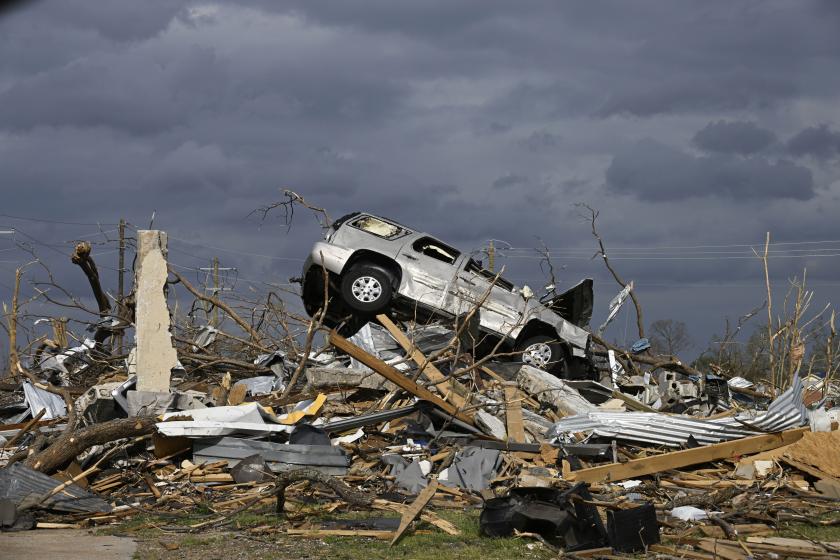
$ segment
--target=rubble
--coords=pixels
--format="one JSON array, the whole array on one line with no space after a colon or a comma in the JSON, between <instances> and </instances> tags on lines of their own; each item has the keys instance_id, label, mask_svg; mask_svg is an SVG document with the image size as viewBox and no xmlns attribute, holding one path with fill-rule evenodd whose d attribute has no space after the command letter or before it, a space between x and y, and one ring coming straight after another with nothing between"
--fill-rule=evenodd
<instances>
[{"instance_id":1,"label":"rubble","mask_svg":"<svg viewBox=\"0 0 840 560\"><path fill-rule=\"evenodd\" d=\"M591 352L603 366L592 379L565 378L511 356L478 354L463 345L468 320L440 318L424 323L384 313L363 316L368 322L349 338L313 319L301 321L297 336L278 336L266 318L248 320L216 296L204 295L175 272L167 291L181 286L197 300L224 312L231 324L184 325L167 305L166 235L159 231L140 231L133 314L119 301L120 317L135 329L135 349L127 353L98 339L21 362L2 383L0 410L0 529L24 529L55 521L88 527L118 523L138 514L188 515L200 499L214 514L189 528L192 532L230 524L231 515L251 508L271 511L271 530L301 537L348 535L386 539L395 547L414 526L458 536L461 531L436 512L457 508L478 515L484 537L520 536L568 554L611 557L641 553L695 558L745 558L745 549L756 557L830 557L839 551L835 544L768 536L789 521L823 524L816 512L831 512L840 498L840 443L832 385L790 370L786 388L694 370L673 358L666 361L651 356L649 341L641 340L630 349L615 348L593 334ZM399 520L309 523L308 515L338 512L379 510L402 516ZM613 303L611 313L633 293L630 282Z\"/></svg>"}]
</instances>

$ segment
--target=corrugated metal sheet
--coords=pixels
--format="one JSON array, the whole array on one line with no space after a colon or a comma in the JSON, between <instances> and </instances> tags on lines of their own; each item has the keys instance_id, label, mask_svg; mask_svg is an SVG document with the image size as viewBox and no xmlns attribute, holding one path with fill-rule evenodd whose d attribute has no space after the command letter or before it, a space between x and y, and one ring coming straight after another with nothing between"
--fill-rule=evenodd
<instances>
[{"instance_id":1,"label":"corrugated metal sheet","mask_svg":"<svg viewBox=\"0 0 840 560\"><path fill-rule=\"evenodd\" d=\"M0 498L6 498L19 505L28 495L42 496L62 483L62 482L19 463L15 463L0 471ZM111 512L111 505L101 498L73 484L43 502L44 506L58 511L73 512Z\"/></svg>"},{"instance_id":2,"label":"corrugated metal sheet","mask_svg":"<svg viewBox=\"0 0 840 560\"><path fill-rule=\"evenodd\" d=\"M346 475L350 459L342 448L329 445L282 444L271 442L231 437L223 437L193 441L193 461L206 461L227 460L230 467L237 464L241 459L256 454L260 454L272 470L277 471L303 467L310 467L332 475Z\"/></svg>"},{"instance_id":3,"label":"corrugated metal sheet","mask_svg":"<svg viewBox=\"0 0 840 560\"><path fill-rule=\"evenodd\" d=\"M548 431L549 438L563 440L565 434L582 432L605 438L644 444L652 444L676 447L686 444L691 436L701 445L705 445L798 427L808 423L808 414L802 400L802 380L797 377L791 387L771 403L767 411L754 411L738 414L737 416L710 420L686 416L637 412L593 412L564 418Z\"/></svg>"}]
</instances>

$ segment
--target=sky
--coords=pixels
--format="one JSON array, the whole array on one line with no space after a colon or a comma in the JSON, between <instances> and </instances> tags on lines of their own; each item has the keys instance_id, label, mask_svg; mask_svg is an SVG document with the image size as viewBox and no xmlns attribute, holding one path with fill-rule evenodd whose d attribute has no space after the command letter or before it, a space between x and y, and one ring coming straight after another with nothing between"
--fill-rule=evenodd
<instances>
[{"instance_id":1,"label":"sky","mask_svg":"<svg viewBox=\"0 0 840 560\"><path fill-rule=\"evenodd\" d=\"M0 213L0 238L0 301L9 302L15 267L31 259L17 244L29 244L69 290L88 298L84 277L67 262L74 240L90 239L107 289L115 291L115 223L124 217L133 227L165 229L170 235L170 260L198 282L214 256L231 269L225 284L235 291L265 290L295 275L320 230L312 215L297 211L290 228L276 211L263 222L252 210L282 199L282 189L292 189L336 217L356 209L377 213L433 234L466 251L480 251L494 238L506 277L539 291L546 282L535 247L549 247L560 289L589 276L596 280L596 324L618 289L599 260L590 228L576 202L598 209L598 228L621 276L634 282L648 322L658 319L684 320L699 352L722 326L765 301L762 264L753 254L771 231L770 274L778 307L790 278L806 270L816 310L840 296L840 115L840 3L832 1L612 1L402 0L313 1L33 0L0 10ZM624 311L608 332L608 337L633 343L632 315ZM46 274L32 266L23 281L26 296Z\"/></svg>"}]
</instances>

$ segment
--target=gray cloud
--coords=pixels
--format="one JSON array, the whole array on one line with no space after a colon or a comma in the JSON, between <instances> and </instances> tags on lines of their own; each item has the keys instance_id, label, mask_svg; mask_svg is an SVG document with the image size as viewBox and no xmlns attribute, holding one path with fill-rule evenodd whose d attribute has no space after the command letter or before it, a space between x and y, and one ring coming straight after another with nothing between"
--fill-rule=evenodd
<instances>
[{"instance_id":1,"label":"gray cloud","mask_svg":"<svg viewBox=\"0 0 840 560\"><path fill-rule=\"evenodd\" d=\"M795 156L812 156L815 158L825 160L833 158L840 154L840 132L833 130L826 124L821 124L803 129L789 140L787 144L788 151Z\"/></svg>"},{"instance_id":2,"label":"gray cloud","mask_svg":"<svg viewBox=\"0 0 840 560\"><path fill-rule=\"evenodd\" d=\"M172 233L172 262L185 267L207 266L214 254L241 270L239 277L274 282L299 274L299 259L321 231L309 214L299 213L290 231L273 215L263 224L248 213L292 188L335 214L369 209L433 233L466 250L480 249L490 237L521 247L537 246L536 237L559 250L556 259L566 284L588 275L600 280L598 306L608 300L615 288L598 262L589 261L592 235L570 204L586 200L601 211L600 229L609 245L646 247L760 242L768 229L781 240L837 239L840 186L837 168L819 164L836 154L835 129L806 126L832 121L840 96L838 12L831 2L664 3L655 1L532 2L527 10L505 0L432 1L421 4L383 0L323 3L300 0L178 1L72 0L31 2L0 17L0 182L4 213L65 222L114 222L121 217L145 226L155 210L156 225ZM762 272L752 260L725 260L716 254L698 260L616 260L623 274L637 282L647 314L689 320L701 334L718 328L722 314L740 312L753 292L697 291L682 287L688 284L749 282ZM86 293L83 277L66 262L70 239L97 229L20 221L0 225L18 227L51 246L37 249L70 285ZM806 264L814 282L832 283L840 270L837 258L800 257L774 260L771 272L782 282ZM519 283L541 284L537 255L499 253L507 275ZM781 155L762 127L779 132L801 131ZM8 284L13 265L0 262L0 282ZM114 269L114 253L104 253L99 262ZM705 154L697 156L684 143L691 138ZM114 286L114 270L102 269L107 286ZM836 287L823 290L836 300Z\"/></svg>"},{"instance_id":3,"label":"gray cloud","mask_svg":"<svg viewBox=\"0 0 840 560\"><path fill-rule=\"evenodd\" d=\"M559 135L543 130L542 130L532 132L532 133L519 141L519 144L531 152L539 152L553 149L559 145L562 139Z\"/></svg>"},{"instance_id":4,"label":"gray cloud","mask_svg":"<svg viewBox=\"0 0 840 560\"><path fill-rule=\"evenodd\" d=\"M695 145L705 151L726 154L734 154L749 155L760 151L768 147L777 139L773 132L758 126L754 122L744 121L724 121L720 120L710 123L695 134L692 140Z\"/></svg>"},{"instance_id":5,"label":"gray cloud","mask_svg":"<svg viewBox=\"0 0 840 560\"><path fill-rule=\"evenodd\" d=\"M606 172L607 185L612 191L636 196L644 200L679 200L710 196L719 196L738 200L783 198L807 201L815 195L815 188L812 175L808 169L785 160L773 162L760 157L738 158L722 155L696 157L652 140L644 140L629 146L614 157Z\"/></svg>"},{"instance_id":6,"label":"gray cloud","mask_svg":"<svg viewBox=\"0 0 840 560\"><path fill-rule=\"evenodd\" d=\"M790 77L762 75L755 71L735 71L705 75L684 75L636 86L625 92L612 94L596 114L601 117L616 115L629 115L645 117L661 114L710 111L726 112L747 109L759 109L793 97L798 92L794 82Z\"/></svg>"},{"instance_id":7,"label":"gray cloud","mask_svg":"<svg viewBox=\"0 0 840 560\"><path fill-rule=\"evenodd\" d=\"M526 184L528 181L528 177L521 175L512 173L508 173L500 177L493 181L492 186L495 189L505 189Z\"/></svg>"}]
</instances>

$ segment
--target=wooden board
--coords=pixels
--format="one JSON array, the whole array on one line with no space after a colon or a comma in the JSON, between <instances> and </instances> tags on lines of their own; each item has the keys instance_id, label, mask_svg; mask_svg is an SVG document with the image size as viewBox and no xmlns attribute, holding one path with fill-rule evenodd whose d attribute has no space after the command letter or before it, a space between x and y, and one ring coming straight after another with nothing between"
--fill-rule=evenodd
<instances>
[{"instance_id":1,"label":"wooden board","mask_svg":"<svg viewBox=\"0 0 840 560\"><path fill-rule=\"evenodd\" d=\"M418 516L434 495L438 487L438 480L433 480L429 482L428 486L421 491L416 499L405 511L402 516L400 524L391 541L390 546L394 545L408 528L413 521Z\"/></svg>"},{"instance_id":2,"label":"wooden board","mask_svg":"<svg viewBox=\"0 0 840 560\"><path fill-rule=\"evenodd\" d=\"M739 456L769 450L798 441L806 431L810 431L810 427L804 427L773 434L762 435L690 449L671 452L659 455L632 460L622 464L610 464L569 472L566 479L570 481L598 482L622 480L721 459L729 459Z\"/></svg>"},{"instance_id":3,"label":"wooden board","mask_svg":"<svg viewBox=\"0 0 840 560\"><path fill-rule=\"evenodd\" d=\"M421 399L426 400L457 419L474 426L474 421L472 415L445 401L425 388L411 380L398 370L354 344L333 330L329 336L329 342L338 349L344 352L375 371L404 390Z\"/></svg>"},{"instance_id":4,"label":"wooden board","mask_svg":"<svg viewBox=\"0 0 840 560\"><path fill-rule=\"evenodd\" d=\"M391 335L409 355L416 364L421 368L424 375L433 383L441 383L437 386L444 395L444 399L461 408L465 407L467 403L466 397L469 393L468 389L459 384L454 378L444 382L446 377L434 364L430 363L422 352L414 346L408 338L387 315L381 314L376 317L377 321L385 327Z\"/></svg>"},{"instance_id":5,"label":"wooden board","mask_svg":"<svg viewBox=\"0 0 840 560\"><path fill-rule=\"evenodd\" d=\"M297 529L291 528L286 531L287 534L303 537L318 538L330 536L364 537L382 539L389 539L393 537L393 532L389 531L353 529Z\"/></svg>"},{"instance_id":6,"label":"wooden board","mask_svg":"<svg viewBox=\"0 0 840 560\"><path fill-rule=\"evenodd\" d=\"M525 434L521 404L521 397L515 384L505 383L504 388L506 411L506 416L507 430L509 441L520 443L527 443Z\"/></svg>"}]
</instances>

